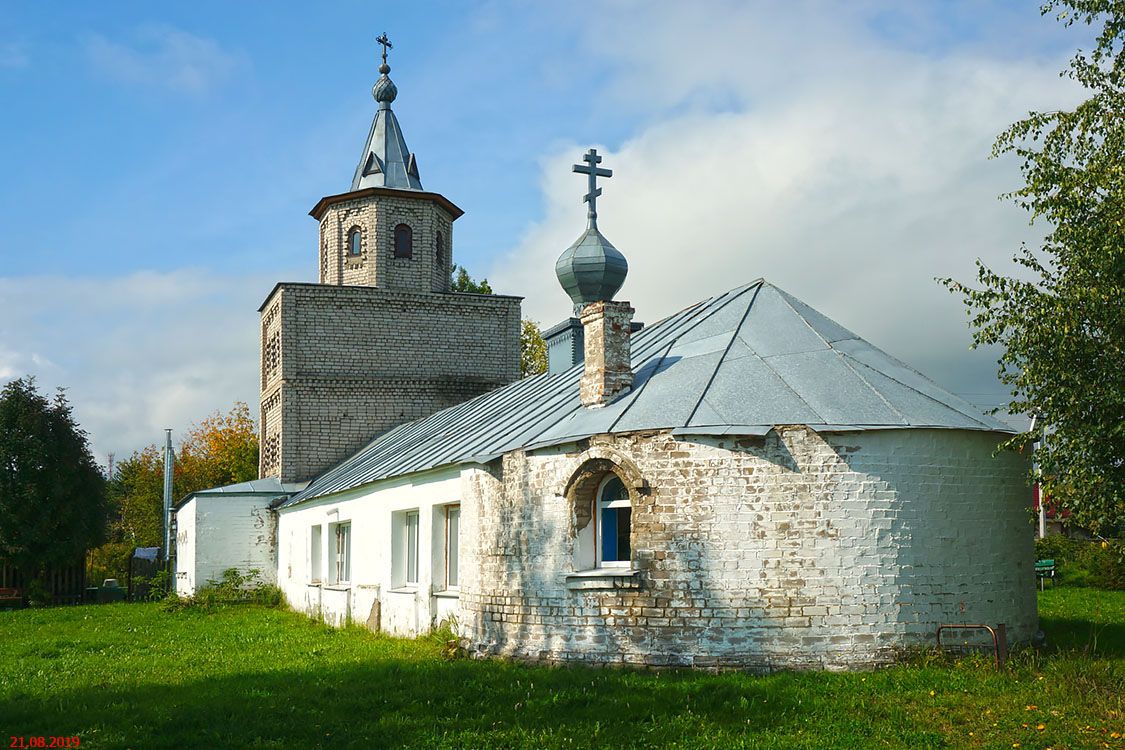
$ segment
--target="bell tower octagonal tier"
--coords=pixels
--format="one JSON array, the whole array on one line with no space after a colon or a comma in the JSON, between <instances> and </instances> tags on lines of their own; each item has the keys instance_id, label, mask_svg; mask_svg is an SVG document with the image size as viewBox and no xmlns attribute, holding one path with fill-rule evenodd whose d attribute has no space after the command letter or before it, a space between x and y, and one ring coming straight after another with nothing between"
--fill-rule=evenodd
<instances>
[{"instance_id":1,"label":"bell tower octagonal tier","mask_svg":"<svg viewBox=\"0 0 1125 750\"><path fill-rule=\"evenodd\" d=\"M319 279L320 284L370 286L391 290L427 292L450 292L453 223L464 212L442 195L418 190L371 187L321 199L309 214L319 221Z\"/></svg>"}]
</instances>

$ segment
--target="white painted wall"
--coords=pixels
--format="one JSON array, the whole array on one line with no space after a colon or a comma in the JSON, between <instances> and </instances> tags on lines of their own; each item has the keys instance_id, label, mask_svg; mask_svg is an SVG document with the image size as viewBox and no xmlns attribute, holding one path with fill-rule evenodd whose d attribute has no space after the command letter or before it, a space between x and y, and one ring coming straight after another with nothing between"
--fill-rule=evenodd
<instances>
[{"instance_id":1,"label":"white painted wall","mask_svg":"<svg viewBox=\"0 0 1125 750\"><path fill-rule=\"evenodd\" d=\"M675 439L668 435L613 437L612 446L635 462L652 489L634 507L634 560L642 574L637 587L574 588L566 576L575 569L574 510L561 493L584 455L560 450L507 454L500 474L479 467L448 468L383 482L279 512L279 583L294 607L338 626L353 621L403 637L419 634L452 615L475 651L548 660L781 668L853 668L887 662L905 645L929 642L938 623L1007 623L1012 642L1029 639L1036 628L1032 538L1026 519L1025 459L1011 454L991 455L1000 435L948 430L902 430L820 435L801 427L785 427L765 439ZM322 527L320 570L331 571L332 523L351 523L351 581L310 580L311 528ZM441 595L443 504L461 505L461 588ZM419 512L418 583L404 586L395 575L394 522L411 510Z\"/></svg>"},{"instance_id":2,"label":"white painted wall","mask_svg":"<svg viewBox=\"0 0 1125 750\"><path fill-rule=\"evenodd\" d=\"M177 533L176 539L175 556L176 573L175 578L176 593L181 596L189 596L195 591L196 526L196 500L192 499L178 509L175 516Z\"/></svg>"},{"instance_id":3,"label":"white painted wall","mask_svg":"<svg viewBox=\"0 0 1125 750\"><path fill-rule=\"evenodd\" d=\"M933 643L938 624L1006 624L1010 642L1029 641L1037 627L1032 529L1027 516L1026 456L993 452L1004 435L956 430L888 430L820 435L800 426L780 427L763 439L626 435L603 439L584 452L505 455L503 470L465 492L463 537L462 630L474 651L539 660L772 669L866 667L892 661L903 646ZM575 508L563 494L571 475L594 453L611 449L636 464L651 490L633 497L633 560L637 585L566 577L576 566Z\"/></svg>"},{"instance_id":4,"label":"white painted wall","mask_svg":"<svg viewBox=\"0 0 1125 750\"><path fill-rule=\"evenodd\" d=\"M441 621L457 613L457 591L444 591L444 506L459 503L462 495L462 470L450 467L381 483L280 511L278 525L278 581L292 607L338 626L353 621L397 635L409 636L425 632ZM406 513L418 511L418 583L406 584L396 572L394 533ZM351 523L351 581L341 582L332 581L334 537L332 527L339 523ZM321 526L321 580L312 581L311 542L313 526Z\"/></svg>"},{"instance_id":5,"label":"white painted wall","mask_svg":"<svg viewBox=\"0 0 1125 750\"><path fill-rule=\"evenodd\" d=\"M276 583L276 517L268 507L271 498L265 495L199 494L177 511L177 545L176 574L177 594L188 596L211 580L218 580L225 569L236 568L244 573L257 568L262 582Z\"/></svg>"}]
</instances>

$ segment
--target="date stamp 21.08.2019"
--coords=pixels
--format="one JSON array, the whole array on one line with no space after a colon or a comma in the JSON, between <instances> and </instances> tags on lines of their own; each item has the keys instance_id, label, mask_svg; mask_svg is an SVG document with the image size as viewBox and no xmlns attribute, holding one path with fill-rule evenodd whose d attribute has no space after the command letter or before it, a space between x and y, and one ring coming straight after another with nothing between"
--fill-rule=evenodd
<instances>
[{"instance_id":1,"label":"date stamp 21.08.2019","mask_svg":"<svg viewBox=\"0 0 1125 750\"><path fill-rule=\"evenodd\" d=\"M64 749L65 748L79 748L81 744L80 736L20 736L10 735L10 743L8 747L12 750Z\"/></svg>"}]
</instances>

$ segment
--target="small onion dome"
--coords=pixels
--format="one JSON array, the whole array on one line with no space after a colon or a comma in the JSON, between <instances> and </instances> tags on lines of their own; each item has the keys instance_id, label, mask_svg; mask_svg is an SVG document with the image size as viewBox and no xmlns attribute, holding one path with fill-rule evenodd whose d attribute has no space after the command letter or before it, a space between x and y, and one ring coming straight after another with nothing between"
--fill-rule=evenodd
<instances>
[{"instance_id":1,"label":"small onion dome","mask_svg":"<svg viewBox=\"0 0 1125 750\"><path fill-rule=\"evenodd\" d=\"M390 66L384 63L379 66L379 71L381 75L374 85L372 90L372 94L375 100L382 106L385 104L387 106L395 100L397 96L397 88L388 75L390 70Z\"/></svg>"},{"instance_id":2,"label":"small onion dome","mask_svg":"<svg viewBox=\"0 0 1125 750\"><path fill-rule=\"evenodd\" d=\"M628 270L628 264L624 257L600 232L592 221L584 234L559 256L555 267L557 278L577 309L595 302L611 300L624 283Z\"/></svg>"}]
</instances>

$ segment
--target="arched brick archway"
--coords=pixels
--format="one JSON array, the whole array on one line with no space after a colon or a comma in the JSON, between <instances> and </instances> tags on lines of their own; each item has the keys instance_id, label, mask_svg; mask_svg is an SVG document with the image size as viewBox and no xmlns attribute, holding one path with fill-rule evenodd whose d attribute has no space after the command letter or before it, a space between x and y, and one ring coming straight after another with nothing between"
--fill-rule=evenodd
<instances>
[{"instance_id":1,"label":"arched brick archway","mask_svg":"<svg viewBox=\"0 0 1125 750\"><path fill-rule=\"evenodd\" d=\"M587 526L591 519L595 496L601 483L609 473L617 475L628 490L631 497L635 502L638 496L648 494L649 487L636 464L631 460L616 451L596 446L579 456L579 464L569 477L563 492L574 515L575 525L573 530L576 534Z\"/></svg>"}]
</instances>

